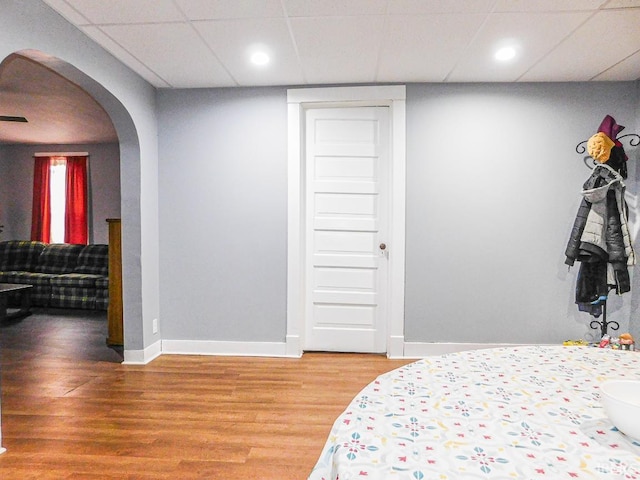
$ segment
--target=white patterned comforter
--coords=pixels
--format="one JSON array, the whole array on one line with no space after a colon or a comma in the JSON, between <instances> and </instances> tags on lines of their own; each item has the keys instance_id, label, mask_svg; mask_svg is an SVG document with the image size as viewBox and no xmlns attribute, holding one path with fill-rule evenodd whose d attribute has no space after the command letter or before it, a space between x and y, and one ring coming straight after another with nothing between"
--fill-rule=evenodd
<instances>
[{"instance_id":1,"label":"white patterned comforter","mask_svg":"<svg viewBox=\"0 0 640 480\"><path fill-rule=\"evenodd\" d=\"M640 479L640 443L623 435L609 421L600 405L599 384L610 378L640 379L640 353L585 347L527 346L469 351L426 358L380 376L363 390L336 421L320 457L308 480L397 479L418 480L527 479Z\"/></svg>"}]
</instances>

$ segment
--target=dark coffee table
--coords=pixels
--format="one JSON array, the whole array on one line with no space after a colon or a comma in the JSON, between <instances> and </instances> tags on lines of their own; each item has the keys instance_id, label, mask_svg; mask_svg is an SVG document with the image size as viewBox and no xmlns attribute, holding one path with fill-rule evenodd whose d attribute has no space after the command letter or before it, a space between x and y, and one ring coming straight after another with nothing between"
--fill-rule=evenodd
<instances>
[{"instance_id":1,"label":"dark coffee table","mask_svg":"<svg viewBox=\"0 0 640 480\"><path fill-rule=\"evenodd\" d=\"M30 308L31 306L31 291L33 287L32 285L22 284L16 284L0 283L0 321L7 319L13 319L25 317L31 314ZM20 297L20 308L14 311L8 312L8 301L11 293L17 293Z\"/></svg>"}]
</instances>

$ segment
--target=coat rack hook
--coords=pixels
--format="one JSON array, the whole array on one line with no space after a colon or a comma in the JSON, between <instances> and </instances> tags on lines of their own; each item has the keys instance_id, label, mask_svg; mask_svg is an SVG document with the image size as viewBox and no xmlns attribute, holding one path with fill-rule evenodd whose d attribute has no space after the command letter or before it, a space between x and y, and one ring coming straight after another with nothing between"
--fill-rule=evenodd
<instances>
[{"instance_id":1,"label":"coat rack hook","mask_svg":"<svg viewBox=\"0 0 640 480\"><path fill-rule=\"evenodd\" d=\"M631 133L630 134L626 134L618 136L616 140L620 141L625 138L628 139L629 146L633 146L634 147L640 145L640 134ZM584 154L587 150L586 145L587 147L588 140L584 140L576 145L575 149L577 154Z\"/></svg>"}]
</instances>

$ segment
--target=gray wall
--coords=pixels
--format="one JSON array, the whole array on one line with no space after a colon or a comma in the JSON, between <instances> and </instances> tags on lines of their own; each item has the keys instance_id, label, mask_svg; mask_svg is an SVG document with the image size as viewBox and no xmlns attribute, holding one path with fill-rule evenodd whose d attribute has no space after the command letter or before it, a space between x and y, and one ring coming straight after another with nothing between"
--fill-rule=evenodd
<instances>
[{"instance_id":1,"label":"gray wall","mask_svg":"<svg viewBox=\"0 0 640 480\"><path fill-rule=\"evenodd\" d=\"M629 331L634 334L635 339L640 338L640 292L636 292L640 285L640 269L637 265L633 270L632 281L632 288L636 289L631 292L632 294ZM640 81L635 82L635 95L628 100L633 104L635 98L635 121L633 125L628 125L626 130L622 133L635 133L640 134ZM640 196L640 168L636 165L640 159L640 150L636 150L635 155L633 155L630 164L634 166L634 177L636 188L632 192L636 197ZM640 259L640 242L638 238L639 228L636 226L635 238L636 252ZM636 202L634 207L636 217L640 217L640 203Z\"/></svg>"},{"instance_id":2,"label":"gray wall","mask_svg":"<svg viewBox=\"0 0 640 480\"><path fill-rule=\"evenodd\" d=\"M158 221L157 130L154 88L39 0L0 0L0 61L13 53L28 50L38 51L61 61L52 62L49 66L73 81L95 98L110 115L119 137L121 165L121 198L123 227L123 267L125 351L141 351L160 339L152 333L152 320L159 315L158 256Z\"/></svg>"},{"instance_id":3,"label":"gray wall","mask_svg":"<svg viewBox=\"0 0 640 480\"><path fill-rule=\"evenodd\" d=\"M70 152L87 151L90 157L89 163L91 202L91 212L89 221L90 243L108 243L108 226L105 218L120 218L120 161L118 144L95 144L91 145L58 145L0 146L0 173L0 188L5 199L0 216L0 224L6 225L2 239L30 239L31 223L34 153L43 152Z\"/></svg>"},{"instance_id":4,"label":"gray wall","mask_svg":"<svg viewBox=\"0 0 640 480\"><path fill-rule=\"evenodd\" d=\"M158 93L160 168L160 258L162 337L169 339L260 341L284 341L286 327L287 152L287 115L286 90L281 88L233 89L162 90Z\"/></svg>"},{"instance_id":5,"label":"gray wall","mask_svg":"<svg viewBox=\"0 0 640 480\"><path fill-rule=\"evenodd\" d=\"M286 313L286 88L222 90L162 91L156 94L154 89L39 1L0 0L0 59L23 49L36 49L68 62L92 79L74 76L110 113L120 137L126 349L143 349L161 338L151 332L152 319L160 315L163 339L284 341ZM406 341L543 342L583 336L589 316L577 313L573 301L576 268L567 273L562 254L579 199L579 190L588 172L574 152L575 144L593 134L604 114L612 113L621 124L639 127L637 84L596 83L592 84L484 85L409 85L407 103L407 252ZM634 273L633 295L611 301L610 318L619 320L624 331L637 305L637 281ZM628 182L630 192L637 192L636 171ZM631 149L632 164L638 155Z\"/></svg>"},{"instance_id":6,"label":"gray wall","mask_svg":"<svg viewBox=\"0 0 640 480\"><path fill-rule=\"evenodd\" d=\"M594 134L605 114L611 114L631 132L636 122L636 86L632 83L593 83L583 84L463 85L411 85L407 95L407 259L406 282L406 338L412 341L509 342L556 343L565 339L585 337L591 316L578 312L573 300L578 264L568 272L563 253L579 203L581 186L590 174L574 147ZM631 294L609 301L609 319L619 321L623 332L628 329ZM630 192L637 192L634 170L638 152L627 148L632 169L627 185Z\"/></svg>"},{"instance_id":7,"label":"gray wall","mask_svg":"<svg viewBox=\"0 0 640 480\"><path fill-rule=\"evenodd\" d=\"M561 84L409 85L407 91L407 232L405 340L415 342L529 342L554 343L587 335L590 315L577 312L573 299L577 266L568 271L562 255L579 202L581 186L590 173L574 146L592 135L608 112L631 131L637 123L637 86L632 83L594 83L590 84ZM158 93L160 152L160 258L162 337L168 339L284 341L286 321L286 88L257 89L163 90ZM629 325L631 294L610 300L609 319L619 321L623 332ZM628 148L632 169L627 189L636 192L636 150Z\"/></svg>"}]
</instances>

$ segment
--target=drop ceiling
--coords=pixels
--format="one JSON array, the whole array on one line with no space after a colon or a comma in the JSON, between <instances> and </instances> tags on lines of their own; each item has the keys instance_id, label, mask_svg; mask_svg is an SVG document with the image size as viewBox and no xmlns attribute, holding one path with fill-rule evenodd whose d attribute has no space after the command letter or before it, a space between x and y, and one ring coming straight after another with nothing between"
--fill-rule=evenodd
<instances>
[{"instance_id":1,"label":"drop ceiling","mask_svg":"<svg viewBox=\"0 0 640 480\"><path fill-rule=\"evenodd\" d=\"M640 0L121 0L44 0L53 8L156 87L174 88L390 82L514 82L615 80L635 80L640 78ZM493 58L494 49L506 42L515 43L519 54L511 63L497 64ZM271 53L272 61L266 67L256 68L247 61L251 48L259 44Z\"/></svg>"},{"instance_id":2,"label":"drop ceiling","mask_svg":"<svg viewBox=\"0 0 640 480\"><path fill-rule=\"evenodd\" d=\"M640 0L106 0L43 0L48 5L157 88L184 88L373 83L455 82L634 81L640 79ZM39 106L26 100L26 93L36 91L46 99L46 83L38 72L20 71L34 65L7 65L6 58L0 73L0 115L26 115L30 124L0 123L0 143L96 143L116 140L113 128L89 97L76 87L59 85L59 91ZM495 49L507 44L513 45L517 54L512 62L495 62ZM247 61L257 47L269 53L272 61L260 68Z\"/></svg>"}]
</instances>

